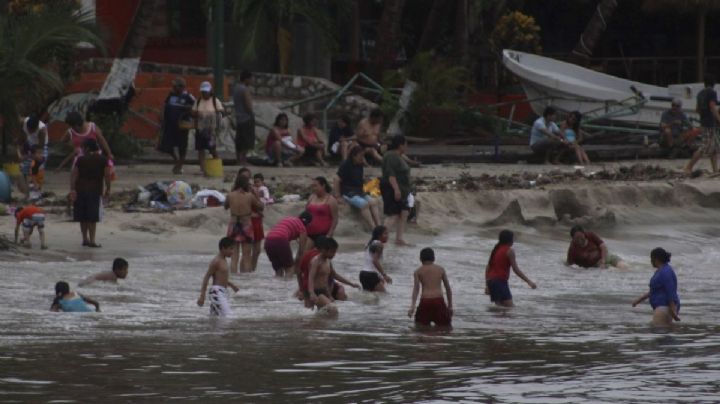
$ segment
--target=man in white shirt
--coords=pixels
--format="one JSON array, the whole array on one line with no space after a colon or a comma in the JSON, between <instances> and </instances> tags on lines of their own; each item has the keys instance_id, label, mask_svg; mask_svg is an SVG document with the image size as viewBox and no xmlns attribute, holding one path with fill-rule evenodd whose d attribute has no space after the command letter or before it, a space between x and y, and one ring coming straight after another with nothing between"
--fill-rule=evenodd
<instances>
[{"instance_id":1,"label":"man in white shirt","mask_svg":"<svg viewBox=\"0 0 720 404\"><path fill-rule=\"evenodd\" d=\"M539 154L544 154L544 163L549 164L551 153L556 152L555 160L552 162L557 164L557 160L561 153L562 149L566 148L569 144L565 138L561 135L560 130L555 122L556 116L556 112L553 107L547 106L543 112L543 116L538 118L534 123L531 130L530 142L530 146L534 153Z\"/></svg>"}]
</instances>

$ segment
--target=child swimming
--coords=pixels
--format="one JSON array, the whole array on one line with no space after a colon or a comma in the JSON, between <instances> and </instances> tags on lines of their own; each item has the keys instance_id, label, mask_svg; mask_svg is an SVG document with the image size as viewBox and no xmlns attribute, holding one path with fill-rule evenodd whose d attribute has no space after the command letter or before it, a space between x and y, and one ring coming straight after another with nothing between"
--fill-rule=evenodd
<instances>
[{"instance_id":1,"label":"child swimming","mask_svg":"<svg viewBox=\"0 0 720 404\"><path fill-rule=\"evenodd\" d=\"M129 266L128 262L123 258L115 258L113 262L111 271L106 271L95 274L88 277L79 283L78 286L86 286L96 282L106 282L117 283L117 279L124 279L127 277Z\"/></svg>"},{"instance_id":2,"label":"child swimming","mask_svg":"<svg viewBox=\"0 0 720 404\"><path fill-rule=\"evenodd\" d=\"M87 305L89 304L95 306L95 311L100 312L100 306L98 302L86 296L71 291L68 282L60 281L55 284L55 294L56 296L49 310L57 312L89 312L93 310Z\"/></svg>"}]
</instances>

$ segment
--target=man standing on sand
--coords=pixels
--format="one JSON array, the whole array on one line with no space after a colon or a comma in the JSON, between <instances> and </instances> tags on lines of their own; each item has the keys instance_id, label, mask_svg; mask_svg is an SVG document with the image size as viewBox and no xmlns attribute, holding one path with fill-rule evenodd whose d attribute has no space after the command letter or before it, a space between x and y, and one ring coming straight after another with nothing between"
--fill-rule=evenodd
<instances>
[{"instance_id":1,"label":"man standing on sand","mask_svg":"<svg viewBox=\"0 0 720 404\"><path fill-rule=\"evenodd\" d=\"M227 287L231 286L236 293L240 289L229 280L229 270L227 262L227 258L232 256L235 242L230 237L223 237L219 243L219 253L211 262L207 271L204 277L199 298L197 302L198 306L203 307L205 300L205 296L210 277L214 281L208 294L211 303L210 308L210 316L226 317L230 312L227 294Z\"/></svg>"},{"instance_id":2,"label":"man standing on sand","mask_svg":"<svg viewBox=\"0 0 720 404\"><path fill-rule=\"evenodd\" d=\"M685 169L686 173L691 173L695 165L703 155L709 157L713 173L717 171L717 161L718 151L720 146L718 142L718 124L720 121L720 114L718 110L718 97L717 93L714 89L715 83L714 77L707 75L704 81L706 87L697 94L697 110L700 116L702 131L702 143L692 156Z\"/></svg>"},{"instance_id":3,"label":"man standing on sand","mask_svg":"<svg viewBox=\"0 0 720 404\"><path fill-rule=\"evenodd\" d=\"M189 130L192 122L191 115L191 110L196 101L194 97L186 90L186 83L183 78L178 77L172 81L173 86L172 90L166 98L163 111L161 117L161 127L162 135L158 150L162 152L170 154L174 161L173 174L182 174L182 170L185 160L187 151ZM176 155L175 151L176 147L178 151Z\"/></svg>"},{"instance_id":4,"label":"man standing on sand","mask_svg":"<svg viewBox=\"0 0 720 404\"><path fill-rule=\"evenodd\" d=\"M242 165L247 163L247 153L253 149L255 145L255 123L252 97L249 86L252 84L252 73L244 69L239 76L239 82L235 84L233 91L233 99L235 112L236 134L235 142L236 152L236 164Z\"/></svg>"},{"instance_id":5,"label":"man standing on sand","mask_svg":"<svg viewBox=\"0 0 720 404\"><path fill-rule=\"evenodd\" d=\"M436 326L451 327L451 318L453 314L452 293L446 273L443 267L439 266L434 263L435 259L434 251L430 248L424 248L420 253L420 258L422 265L414 272L414 285L411 306L408 312L408 317L412 317L414 312L416 324L428 326L433 322ZM415 311L415 306L421 286L422 288L420 303ZM443 298L443 293L441 287L444 285L447 297L447 306Z\"/></svg>"},{"instance_id":6,"label":"man standing on sand","mask_svg":"<svg viewBox=\"0 0 720 404\"><path fill-rule=\"evenodd\" d=\"M100 154L97 141L93 139L86 139L83 143L83 155L79 157L72 170L71 179L70 199L73 204L73 213L74 221L80 222L81 231L83 240L82 246L97 248L102 246L95 241L97 222L101 221L101 213L103 201L109 199L111 188L111 172L107 158ZM106 188L103 194L103 184Z\"/></svg>"}]
</instances>

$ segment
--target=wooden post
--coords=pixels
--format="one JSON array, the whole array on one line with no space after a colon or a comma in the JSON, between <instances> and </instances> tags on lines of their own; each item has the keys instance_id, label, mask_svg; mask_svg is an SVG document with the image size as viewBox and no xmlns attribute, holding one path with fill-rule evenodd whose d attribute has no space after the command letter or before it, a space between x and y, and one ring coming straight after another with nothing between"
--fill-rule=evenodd
<instances>
[{"instance_id":1,"label":"wooden post","mask_svg":"<svg viewBox=\"0 0 720 404\"><path fill-rule=\"evenodd\" d=\"M707 10L704 7L700 6L697 13L697 77L697 81L702 82L704 79L704 65L705 43L705 30Z\"/></svg>"}]
</instances>

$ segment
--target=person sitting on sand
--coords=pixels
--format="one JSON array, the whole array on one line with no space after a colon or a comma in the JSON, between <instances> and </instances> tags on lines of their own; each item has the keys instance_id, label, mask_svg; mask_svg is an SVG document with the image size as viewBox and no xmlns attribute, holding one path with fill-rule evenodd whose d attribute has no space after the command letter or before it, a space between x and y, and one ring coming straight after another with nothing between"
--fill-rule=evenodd
<instances>
[{"instance_id":1,"label":"person sitting on sand","mask_svg":"<svg viewBox=\"0 0 720 404\"><path fill-rule=\"evenodd\" d=\"M609 255L608 250L603 240L594 233L584 230L582 226L576 225L571 228L570 233L572 239L567 254L565 265L570 266L574 264L585 268L598 267L604 270L608 266L612 266L621 269L627 268L625 264L617 255Z\"/></svg>"},{"instance_id":2,"label":"person sitting on sand","mask_svg":"<svg viewBox=\"0 0 720 404\"><path fill-rule=\"evenodd\" d=\"M651 278L649 285L649 291L634 301L632 305L634 307L648 298L653 311L653 325L658 326L667 326L671 325L673 320L679 321L680 300L677 291L677 278L673 269L670 265L671 254L661 248L655 248L651 253L650 257L652 266L655 268L655 272Z\"/></svg>"},{"instance_id":3,"label":"person sitting on sand","mask_svg":"<svg viewBox=\"0 0 720 404\"><path fill-rule=\"evenodd\" d=\"M415 312L415 323L420 325L429 326L432 322L437 326L450 327L453 313L452 291L444 268L435 264L435 256L434 251L430 248L423 248L420 253L420 260L422 264L414 273L414 284L411 305L408 313L408 317L412 317ZM422 291L419 305L416 313L415 308L418 295L422 286ZM447 304L446 306L441 287L444 285L447 297Z\"/></svg>"},{"instance_id":4,"label":"person sitting on sand","mask_svg":"<svg viewBox=\"0 0 720 404\"><path fill-rule=\"evenodd\" d=\"M536 289L536 284L529 279L518 267L512 246L514 242L514 234L509 230L502 230L499 235L499 240L493 249L488 262L485 273L486 283L485 293L490 295L491 301L499 306L510 307L514 305L508 282L511 268L515 274L528 284L532 289Z\"/></svg>"},{"instance_id":5,"label":"person sitting on sand","mask_svg":"<svg viewBox=\"0 0 720 404\"><path fill-rule=\"evenodd\" d=\"M381 218L379 208L379 201L363 191L364 178L364 162L365 164L363 149L359 146L353 146L349 152L348 158L341 163L334 178L334 186L335 198L340 203L347 203L355 209L359 210L362 217L369 226L369 228L373 228L380 224Z\"/></svg>"},{"instance_id":6,"label":"person sitting on sand","mask_svg":"<svg viewBox=\"0 0 720 404\"><path fill-rule=\"evenodd\" d=\"M229 286L236 292L240 289L229 280L229 271L227 263L227 258L232 256L235 249L235 241L229 237L223 237L219 243L219 252L211 262L203 280L199 298L197 302L198 306L202 307L204 305L207 288L210 278L213 278L213 284L208 294L210 301L210 316L227 317L230 313L230 309L228 299L227 287Z\"/></svg>"},{"instance_id":7,"label":"person sitting on sand","mask_svg":"<svg viewBox=\"0 0 720 404\"><path fill-rule=\"evenodd\" d=\"M301 157L305 152L304 148L295 143L288 129L288 117L285 113L281 113L276 116L275 122L268 135L266 141L266 152L269 163L278 166L292 166L295 161Z\"/></svg>"},{"instance_id":8,"label":"person sitting on sand","mask_svg":"<svg viewBox=\"0 0 720 404\"><path fill-rule=\"evenodd\" d=\"M305 211L297 217L286 217L282 219L267 233L264 247L267 255L277 276L281 277L299 272L299 263L304 254L304 250L307 240L307 230L306 228L313 218L309 212ZM297 239L299 245L297 253L294 259L290 242Z\"/></svg>"},{"instance_id":9,"label":"person sitting on sand","mask_svg":"<svg viewBox=\"0 0 720 404\"><path fill-rule=\"evenodd\" d=\"M684 144L682 137L684 130L692 128L689 119L682 109L682 98L674 98L671 104L671 108L662 113L660 123L660 145L672 159L682 148Z\"/></svg>"},{"instance_id":10,"label":"person sitting on sand","mask_svg":"<svg viewBox=\"0 0 720 404\"><path fill-rule=\"evenodd\" d=\"M386 292L385 284L392 284L392 279L385 271L382 264L382 260L384 245L388 240L389 234L385 226L380 225L374 228L372 233L371 238L366 247L366 252L365 265L359 275L359 279L362 286L363 290L374 292Z\"/></svg>"},{"instance_id":11,"label":"person sitting on sand","mask_svg":"<svg viewBox=\"0 0 720 404\"><path fill-rule=\"evenodd\" d=\"M343 115L337 122L330 132L328 140L327 151L329 156L339 157L342 160L347 159L348 151L354 134L351 128L351 120L349 116Z\"/></svg>"},{"instance_id":12,"label":"person sitting on sand","mask_svg":"<svg viewBox=\"0 0 720 404\"><path fill-rule=\"evenodd\" d=\"M56 296L51 306L50 310L56 312L90 312L91 308L87 305L94 305L96 313L100 311L100 306L98 302L86 296L71 291L68 282L61 281L56 283L55 288L55 294Z\"/></svg>"},{"instance_id":13,"label":"person sitting on sand","mask_svg":"<svg viewBox=\"0 0 720 404\"><path fill-rule=\"evenodd\" d=\"M41 244L41 249L47 249L45 234L45 213L43 209L33 204L25 207L18 208L15 212L16 223L14 235L15 243L18 243L19 231L21 225L23 230L23 237L20 241L20 244L26 247L31 248L30 236L32 235L33 229L37 227Z\"/></svg>"},{"instance_id":14,"label":"person sitting on sand","mask_svg":"<svg viewBox=\"0 0 720 404\"><path fill-rule=\"evenodd\" d=\"M582 117L581 113L578 111L572 111L567 117L561 126L560 131L564 136L570 147L576 154L577 162L580 164L590 164L589 158L580 143L583 139L584 133L580 128L580 124Z\"/></svg>"},{"instance_id":15,"label":"person sitting on sand","mask_svg":"<svg viewBox=\"0 0 720 404\"><path fill-rule=\"evenodd\" d=\"M309 271L307 277L306 296L313 305L319 309L334 301L329 287L334 279L357 288L359 285L349 281L336 272L333 267L331 261L334 257L338 248L338 244L332 237L323 237L317 247L318 253L309 262Z\"/></svg>"},{"instance_id":16,"label":"person sitting on sand","mask_svg":"<svg viewBox=\"0 0 720 404\"><path fill-rule=\"evenodd\" d=\"M111 271L104 271L88 277L79 283L78 286L86 286L96 282L106 282L117 283L117 279L124 279L127 277L129 266L128 261L122 258L115 258L113 262Z\"/></svg>"},{"instance_id":17,"label":"person sitting on sand","mask_svg":"<svg viewBox=\"0 0 720 404\"><path fill-rule=\"evenodd\" d=\"M254 243L254 232L252 220L252 216L254 212L262 213L264 205L252 191L248 177L244 175L237 175L233 189L227 196L225 203L225 209L230 209L231 217L227 230L227 236L231 238L236 242L236 246L232 256L230 269L232 273L237 273L239 264L241 272L252 272L252 246ZM242 255L240 259L240 250L242 250Z\"/></svg>"},{"instance_id":18,"label":"person sitting on sand","mask_svg":"<svg viewBox=\"0 0 720 404\"><path fill-rule=\"evenodd\" d=\"M560 130L555 122L556 116L556 111L553 107L547 106L543 112L543 116L538 118L534 123L531 130L530 141L530 147L535 154L543 155L545 164L549 164L551 155L555 154L553 161L554 165L558 163L558 159L563 149L567 148L569 144L565 137L561 135Z\"/></svg>"}]
</instances>

